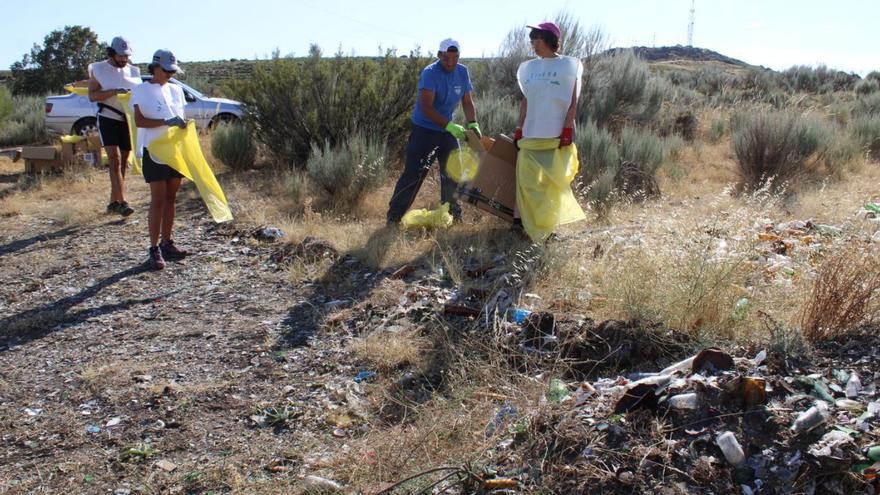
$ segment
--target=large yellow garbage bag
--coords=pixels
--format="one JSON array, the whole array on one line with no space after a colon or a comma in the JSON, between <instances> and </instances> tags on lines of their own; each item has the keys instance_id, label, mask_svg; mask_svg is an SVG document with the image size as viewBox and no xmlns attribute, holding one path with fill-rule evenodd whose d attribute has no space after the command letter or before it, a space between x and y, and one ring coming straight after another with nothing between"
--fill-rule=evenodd
<instances>
[{"instance_id":1,"label":"large yellow garbage bag","mask_svg":"<svg viewBox=\"0 0 880 495\"><path fill-rule=\"evenodd\" d=\"M174 127L169 128L164 135L157 138L147 147L150 155L159 161L167 164L187 178L194 182L202 198L213 218L218 223L232 220L232 215L224 194L212 171L206 161L202 153L194 121L190 121L185 129Z\"/></svg>"},{"instance_id":2,"label":"large yellow garbage bag","mask_svg":"<svg viewBox=\"0 0 880 495\"><path fill-rule=\"evenodd\" d=\"M559 138L525 138L518 141L519 149L516 168L517 182L516 199L524 230L534 242L541 243L560 225L571 223L585 219L586 215L575 198L570 185L578 171L577 149L574 144L559 149Z\"/></svg>"},{"instance_id":3,"label":"large yellow garbage bag","mask_svg":"<svg viewBox=\"0 0 880 495\"><path fill-rule=\"evenodd\" d=\"M421 209L411 210L405 214L401 220L401 224L405 229L424 228L447 228L453 224L453 218L449 212L450 204L444 202L441 206L433 210Z\"/></svg>"},{"instance_id":4,"label":"large yellow garbage bag","mask_svg":"<svg viewBox=\"0 0 880 495\"><path fill-rule=\"evenodd\" d=\"M132 168L132 172L137 175L142 175L142 170L141 159L137 154L136 140L137 132L133 112L130 105L130 94L121 94L116 97L121 103L125 113L133 152L129 153L128 162ZM88 87L76 87L70 84L63 87L66 90L80 96L88 96ZM101 160L105 165L107 161L107 157L102 152Z\"/></svg>"}]
</instances>

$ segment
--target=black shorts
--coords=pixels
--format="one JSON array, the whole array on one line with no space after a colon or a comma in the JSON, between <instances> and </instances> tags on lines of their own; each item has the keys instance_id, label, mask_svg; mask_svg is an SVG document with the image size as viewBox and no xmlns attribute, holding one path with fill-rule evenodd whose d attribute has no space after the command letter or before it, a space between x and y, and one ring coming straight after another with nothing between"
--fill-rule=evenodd
<instances>
[{"instance_id":1,"label":"black shorts","mask_svg":"<svg viewBox=\"0 0 880 495\"><path fill-rule=\"evenodd\" d=\"M156 163L151 157L147 149L143 147L142 171L146 183L165 181L177 178L183 178L184 176L169 166L165 164Z\"/></svg>"},{"instance_id":2,"label":"black shorts","mask_svg":"<svg viewBox=\"0 0 880 495\"><path fill-rule=\"evenodd\" d=\"M115 120L98 114L98 127L102 144L103 147L112 146L117 146L124 151L131 151L131 141L127 124L125 121Z\"/></svg>"}]
</instances>

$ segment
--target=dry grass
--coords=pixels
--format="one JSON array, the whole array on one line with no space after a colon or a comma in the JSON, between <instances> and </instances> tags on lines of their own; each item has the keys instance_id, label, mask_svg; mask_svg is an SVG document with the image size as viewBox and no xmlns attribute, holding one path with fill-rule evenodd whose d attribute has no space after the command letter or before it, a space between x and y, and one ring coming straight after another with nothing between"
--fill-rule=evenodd
<instances>
[{"instance_id":1,"label":"dry grass","mask_svg":"<svg viewBox=\"0 0 880 495\"><path fill-rule=\"evenodd\" d=\"M356 339L349 345L355 356L369 364L370 368L382 372L394 371L409 366L417 365L423 355L430 348L431 342L422 335L418 329L399 331L390 331L383 329L378 329L365 337Z\"/></svg>"},{"instance_id":2,"label":"dry grass","mask_svg":"<svg viewBox=\"0 0 880 495\"><path fill-rule=\"evenodd\" d=\"M841 336L856 330L861 326L875 320L880 314L880 267L880 251L876 246L853 244L830 256L823 264L813 285L812 291L803 311L802 322L802 331L805 338L812 343Z\"/></svg>"}]
</instances>

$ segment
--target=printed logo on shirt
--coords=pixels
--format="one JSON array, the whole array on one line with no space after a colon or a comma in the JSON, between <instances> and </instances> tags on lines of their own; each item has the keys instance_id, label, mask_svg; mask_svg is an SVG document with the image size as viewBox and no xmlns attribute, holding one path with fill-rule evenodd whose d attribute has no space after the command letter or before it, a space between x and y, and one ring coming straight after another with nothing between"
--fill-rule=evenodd
<instances>
[{"instance_id":1,"label":"printed logo on shirt","mask_svg":"<svg viewBox=\"0 0 880 495\"><path fill-rule=\"evenodd\" d=\"M525 82L527 84L534 82L541 81L545 81L550 83L548 84L558 85L562 85L558 77L558 71L543 71L541 72L534 72L529 75Z\"/></svg>"},{"instance_id":2,"label":"printed logo on shirt","mask_svg":"<svg viewBox=\"0 0 880 495\"><path fill-rule=\"evenodd\" d=\"M454 91L456 95L461 95L462 91L462 86L460 85L455 85L454 87Z\"/></svg>"}]
</instances>

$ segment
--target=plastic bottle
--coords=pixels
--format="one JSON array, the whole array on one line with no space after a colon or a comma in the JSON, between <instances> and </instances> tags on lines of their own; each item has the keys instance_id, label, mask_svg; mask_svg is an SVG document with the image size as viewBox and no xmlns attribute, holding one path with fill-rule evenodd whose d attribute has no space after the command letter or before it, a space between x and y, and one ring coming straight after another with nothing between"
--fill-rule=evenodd
<instances>
[{"instance_id":1,"label":"plastic bottle","mask_svg":"<svg viewBox=\"0 0 880 495\"><path fill-rule=\"evenodd\" d=\"M740 445L733 432L728 431L721 434L716 438L716 442L728 462L735 467L742 465L745 461L745 455Z\"/></svg>"},{"instance_id":2,"label":"plastic bottle","mask_svg":"<svg viewBox=\"0 0 880 495\"><path fill-rule=\"evenodd\" d=\"M847 398L852 399L857 398L862 386L860 379L856 372L851 373L846 385L845 393Z\"/></svg>"},{"instance_id":3,"label":"plastic bottle","mask_svg":"<svg viewBox=\"0 0 880 495\"><path fill-rule=\"evenodd\" d=\"M796 432L801 432L808 431L823 423L827 418L827 407L824 402L817 402L816 405L801 413L795 421L791 429Z\"/></svg>"},{"instance_id":4,"label":"plastic bottle","mask_svg":"<svg viewBox=\"0 0 880 495\"><path fill-rule=\"evenodd\" d=\"M669 398L668 401L669 406L674 409L685 410L693 410L697 409L699 404L697 394L695 393L685 393L676 395Z\"/></svg>"},{"instance_id":5,"label":"plastic bottle","mask_svg":"<svg viewBox=\"0 0 880 495\"><path fill-rule=\"evenodd\" d=\"M517 324L521 324L525 321L526 317L531 314L531 311L525 309L517 308L513 308L508 311L509 318Z\"/></svg>"}]
</instances>

